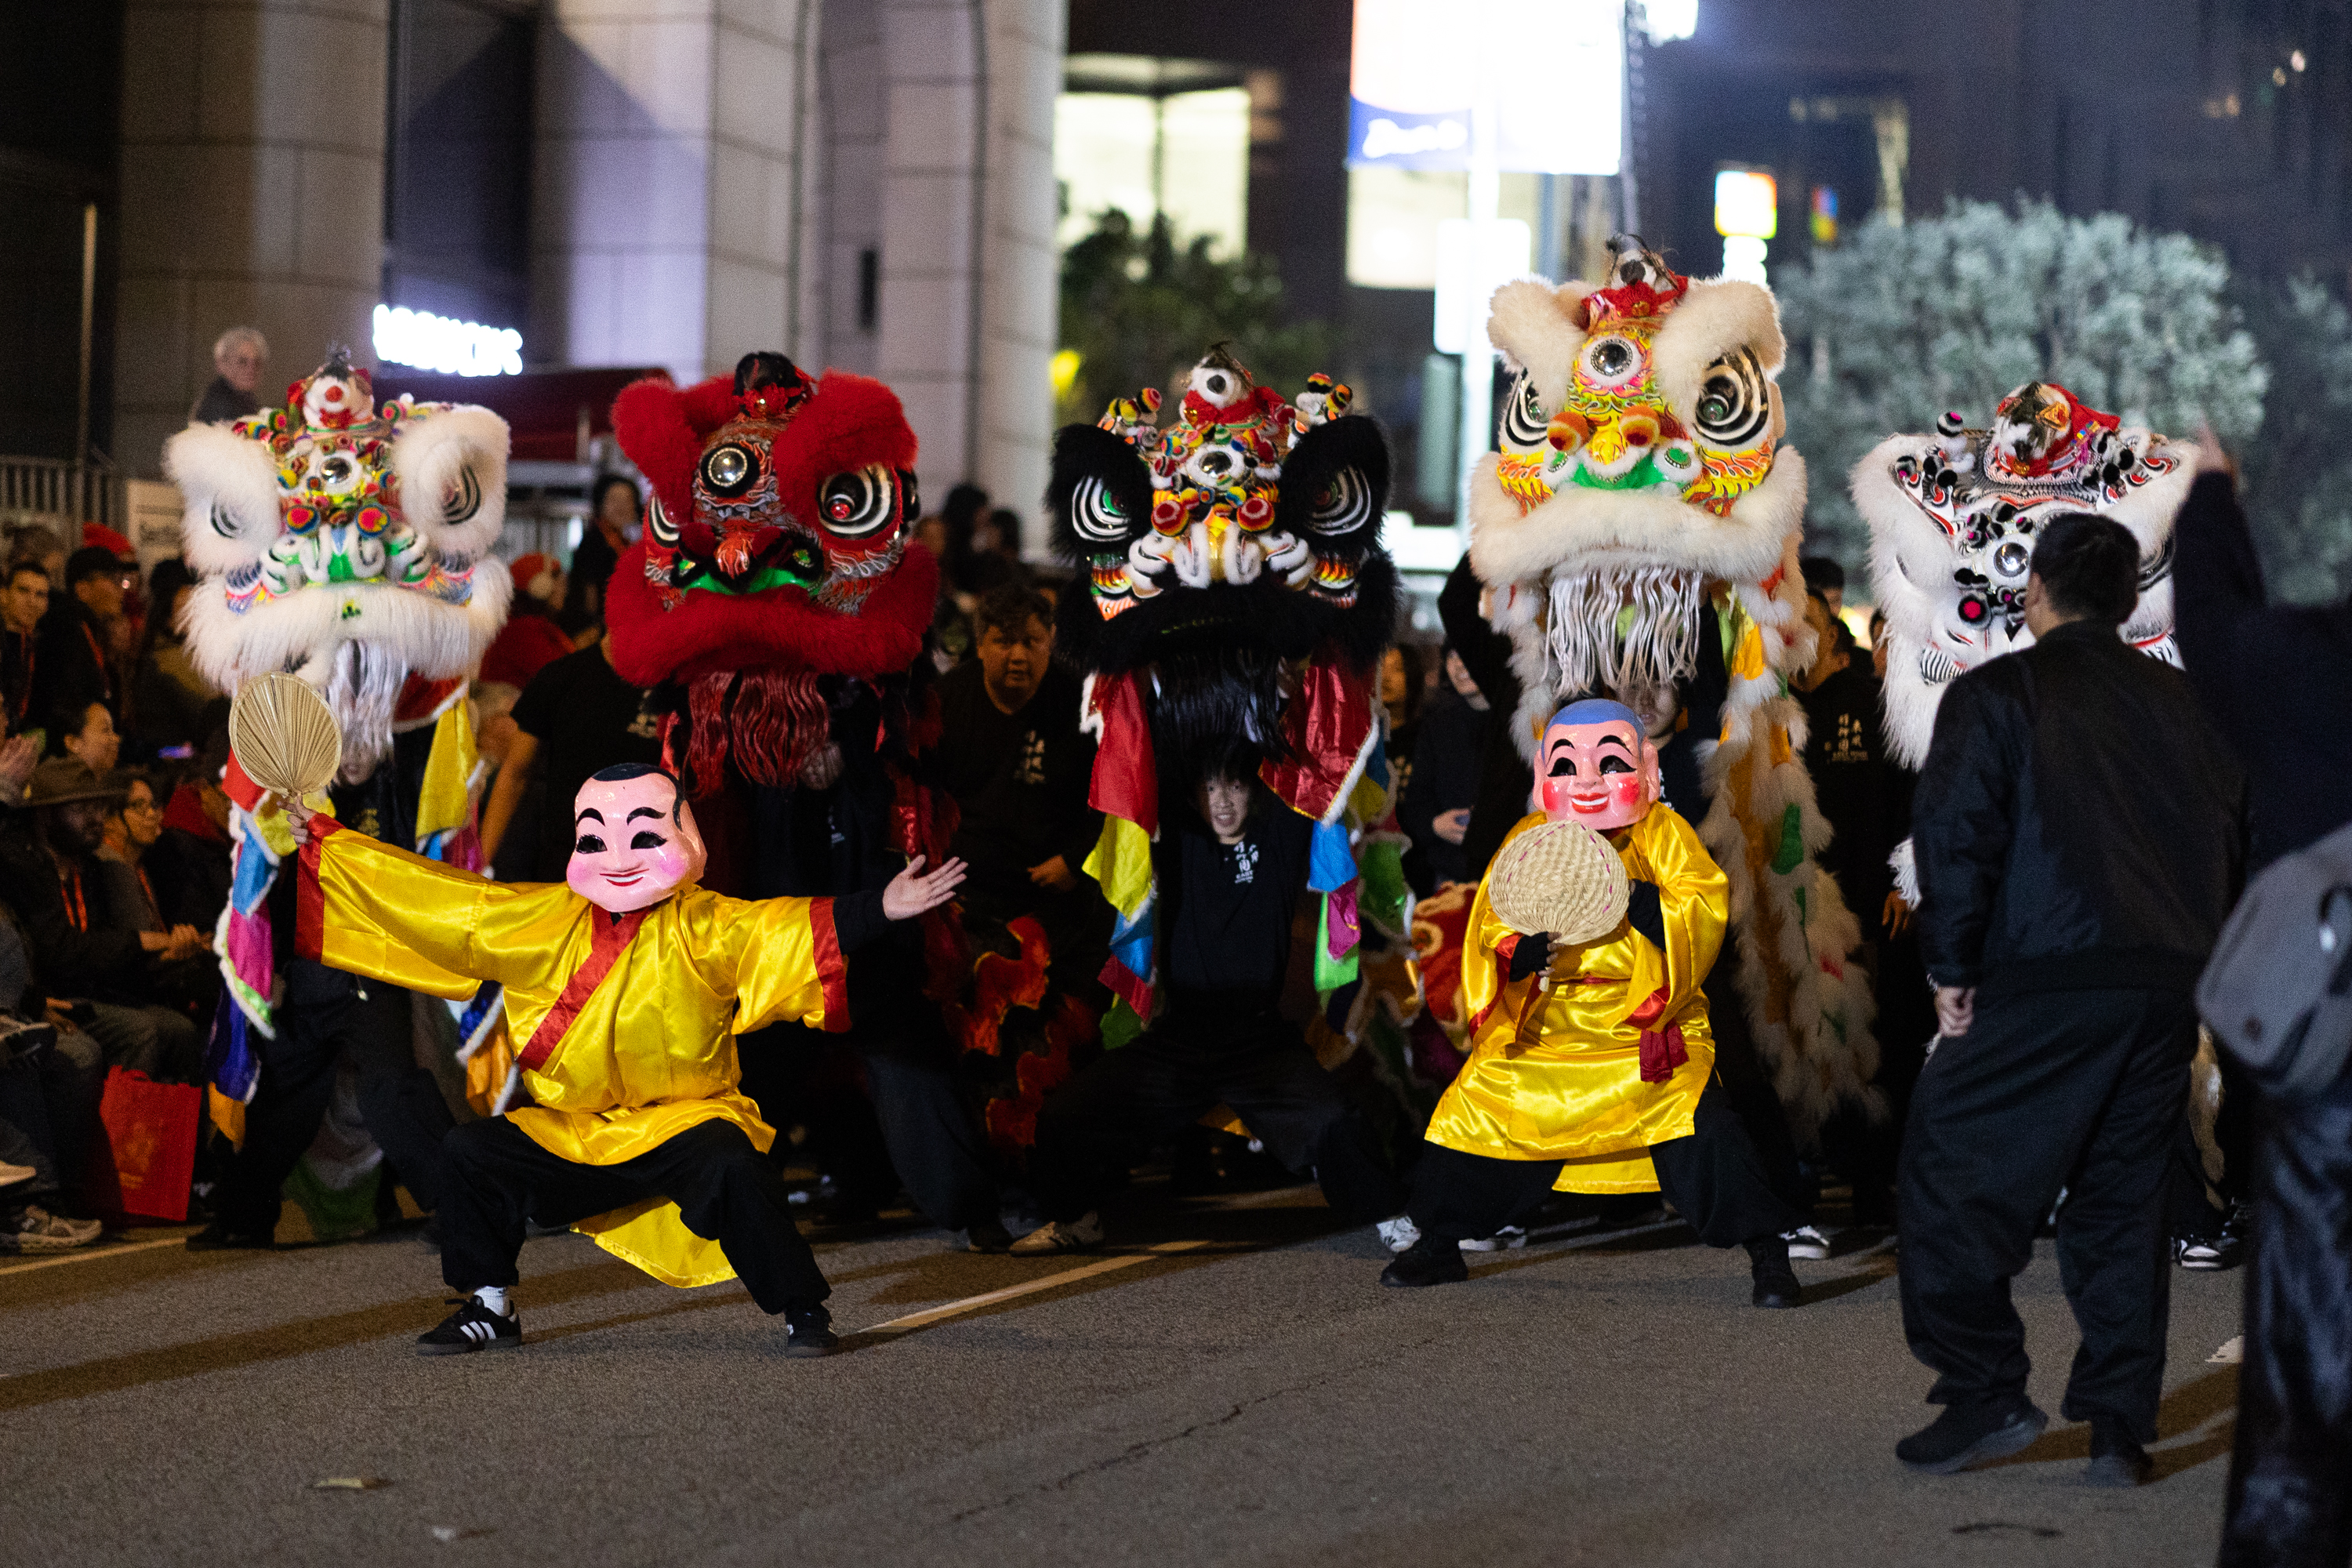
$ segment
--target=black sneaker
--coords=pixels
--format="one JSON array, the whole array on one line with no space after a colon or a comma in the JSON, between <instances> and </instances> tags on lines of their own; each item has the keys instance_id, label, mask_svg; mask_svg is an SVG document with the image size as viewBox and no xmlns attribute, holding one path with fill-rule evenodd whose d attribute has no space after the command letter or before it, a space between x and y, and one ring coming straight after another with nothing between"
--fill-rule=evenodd
<instances>
[{"instance_id":1,"label":"black sneaker","mask_svg":"<svg viewBox=\"0 0 2352 1568\"><path fill-rule=\"evenodd\" d=\"M1457 1240L1424 1235L1390 1262L1379 1279L1383 1287L1417 1288L1467 1281L1468 1268Z\"/></svg>"},{"instance_id":2,"label":"black sneaker","mask_svg":"<svg viewBox=\"0 0 2352 1568\"><path fill-rule=\"evenodd\" d=\"M2047 1415L2021 1396L1988 1403L1948 1405L1933 1424L1896 1444L1896 1458L1911 1469L1928 1474L1951 1474L2021 1451L2035 1442L2048 1423Z\"/></svg>"},{"instance_id":3,"label":"black sneaker","mask_svg":"<svg viewBox=\"0 0 2352 1568\"><path fill-rule=\"evenodd\" d=\"M502 1315L490 1310L472 1295L447 1300L460 1309L417 1340L417 1354L430 1356L469 1353L479 1350L518 1348L522 1342L519 1311Z\"/></svg>"},{"instance_id":4,"label":"black sneaker","mask_svg":"<svg viewBox=\"0 0 2352 1568\"><path fill-rule=\"evenodd\" d=\"M822 1305L809 1308L786 1310L787 1342L784 1353L790 1357L811 1358L830 1355L840 1348L840 1340L832 1329L829 1312Z\"/></svg>"},{"instance_id":5,"label":"black sneaker","mask_svg":"<svg viewBox=\"0 0 2352 1568\"><path fill-rule=\"evenodd\" d=\"M1801 1285L1790 1264L1790 1247L1786 1237L1774 1236L1743 1244L1751 1259L1752 1289L1751 1301L1759 1309L1784 1310L1798 1307L1801 1302Z\"/></svg>"},{"instance_id":6,"label":"black sneaker","mask_svg":"<svg viewBox=\"0 0 2352 1568\"><path fill-rule=\"evenodd\" d=\"M272 1235L235 1231L216 1219L199 1232L187 1237L185 1243L186 1250L195 1252L236 1249L275 1250L276 1245Z\"/></svg>"},{"instance_id":7,"label":"black sneaker","mask_svg":"<svg viewBox=\"0 0 2352 1568\"><path fill-rule=\"evenodd\" d=\"M2084 1486L2106 1488L2131 1488L2145 1484L2153 1475L2153 1459L2122 1424L2109 1417L2095 1417L2092 1422L2091 1459L2080 1479Z\"/></svg>"},{"instance_id":8,"label":"black sneaker","mask_svg":"<svg viewBox=\"0 0 2352 1568\"><path fill-rule=\"evenodd\" d=\"M965 1231L966 1249L971 1253L991 1255L1010 1253L1013 1239L1003 1225L994 1218L974 1221Z\"/></svg>"}]
</instances>

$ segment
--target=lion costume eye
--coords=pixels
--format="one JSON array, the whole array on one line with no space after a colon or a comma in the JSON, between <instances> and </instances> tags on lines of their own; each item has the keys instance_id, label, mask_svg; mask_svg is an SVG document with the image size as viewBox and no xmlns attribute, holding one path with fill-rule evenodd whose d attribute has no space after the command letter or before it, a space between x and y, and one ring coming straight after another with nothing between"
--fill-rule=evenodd
<instances>
[{"instance_id":1,"label":"lion costume eye","mask_svg":"<svg viewBox=\"0 0 2352 1568\"><path fill-rule=\"evenodd\" d=\"M1373 496L1370 483L1360 469L1350 467L1337 471L1308 513L1308 528L1327 538L1345 534L1365 526L1373 518Z\"/></svg>"},{"instance_id":2,"label":"lion costume eye","mask_svg":"<svg viewBox=\"0 0 2352 1568\"><path fill-rule=\"evenodd\" d=\"M1548 421L1529 373L1523 371L1517 376L1503 411L1501 437L1506 450L1527 451L1545 447L1548 437Z\"/></svg>"},{"instance_id":3,"label":"lion costume eye","mask_svg":"<svg viewBox=\"0 0 2352 1568\"><path fill-rule=\"evenodd\" d=\"M1102 479L1090 475L1081 478L1073 493L1070 507L1071 526L1080 537L1091 542L1109 544L1122 543L1128 539L1131 525L1115 495Z\"/></svg>"},{"instance_id":4,"label":"lion costume eye","mask_svg":"<svg viewBox=\"0 0 2352 1568\"><path fill-rule=\"evenodd\" d=\"M716 446L704 455L699 469L703 486L712 496L730 500L743 496L758 483L761 471L758 454L748 445L730 441Z\"/></svg>"},{"instance_id":5,"label":"lion costume eye","mask_svg":"<svg viewBox=\"0 0 2352 1568\"><path fill-rule=\"evenodd\" d=\"M1605 391L1624 391L1639 381L1647 368L1647 356L1640 346L1624 335L1612 333L1590 340L1582 352L1578 367L1580 380Z\"/></svg>"},{"instance_id":6,"label":"lion costume eye","mask_svg":"<svg viewBox=\"0 0 2352 1568\"><path fill-rule=\"evenodd\" d=\"M646 516L648 530L655 542L673 550L678 546L680 540L680 531L667 516L657 494L649 499Z\"/></svg>"},{"instance_id":7,"label":"lion costume eye","mask_svg":"<svg viewBox=\"0 0 2352 1568\"><path fill-rule=\"evenodd\" d=\"M897 496L889 468L872 466L835 475L823 485L818 499L819 521L829 532L843 537L863 537L893 521L898 514Z\"/></svg>"},{"instance_id":8,"label":"lion costume eye","mask_svg":"<svg viewBox=\"0 0 2352 1568\"><path fill-rule=\"evenodd\" d=\"M1730 450L1745 449L1758 445L1769 425L1771 415L1769 387L1752 352L1743 348L1711 365L1703 379L1692 422L1698 437L1711 447Z\"/></svg>"}]
</instances>

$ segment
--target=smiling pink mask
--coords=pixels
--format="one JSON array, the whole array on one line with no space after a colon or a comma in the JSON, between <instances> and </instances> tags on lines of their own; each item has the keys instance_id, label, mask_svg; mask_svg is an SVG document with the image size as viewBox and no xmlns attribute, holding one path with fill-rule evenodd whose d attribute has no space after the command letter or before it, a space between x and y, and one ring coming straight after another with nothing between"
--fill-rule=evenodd
<instances>
[{"instance_id":1,"label":"smiling pink mask","mask_svg":"<svg viewBox=\"0 0 2352 1568\"><path fill-rule=\"evenodd\" d=\"M610 769L584 783L575 798L574 847L567 868L567 885L602 910L616 915L655 905L681 885L698 879L705 867L706 854L690 806L679 797L676 782L664 773L650 770L618 779L606 776L625 770Z\"/></svg>"},{"instance_id":2,"label":"smiling pink mask","mask_svg":"<svg viewBox=\"0 0 2352 1568\"><path fill-rule=\"evenodd\" d=\"M1628 707L1601 699L1573 703L1556 713L1544 731L1538 766L1539 798L1546 815L1552 821L1574 821L1603 833L1641 821L1662 793L1658 755L1639 718Z\"/></svg>"}]
</instances>

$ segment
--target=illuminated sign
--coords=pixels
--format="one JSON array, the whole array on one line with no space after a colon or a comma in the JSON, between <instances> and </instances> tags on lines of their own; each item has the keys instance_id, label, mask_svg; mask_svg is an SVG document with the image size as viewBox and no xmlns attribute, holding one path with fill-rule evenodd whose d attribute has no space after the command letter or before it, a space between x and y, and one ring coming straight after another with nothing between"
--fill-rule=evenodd
<instances>
[{"instance_id":1,"label":"illuminated sign","mask_svg":"<svg viewBox=\"0 0 2352 1568\"><path fill-rule=\"evenodd\" d=\"M1777 231L1777 185L1772 175L1762 171L1724 170L1717 172L1715 187L1715 226L1718 234L1725 237L1743 237L1764 240L1772 238Z\"/></svg>"},{"instance_id":2,"label":"illuminated sign","mask_svg":"<svg viewBox=\"0 0 2352 1568\"><path fill-rule=\"evenodd\" d=\"M1531 269L1532 231L1526 222L1503 218L1481 226L1467 219L1447 219L1437 225L1437 273L1433 301L1433 342L1438 352L1456 354L1468 353L1475 334L1483 342L1483 329L1491 297L1501 284Z\"/></svg>"},{"instance_id":3,"label":"illuminated sign","mask_svg":"<svg viewBox=\"0 0 2352 1568\"><path fill-rule=\"evenodd\" d=\"M520 332L379 303L373 312L373 342L378 360L447 374L474 376L521 374Z\"/></svg>"},{"instance_id":4,"label":"illuminated sign","mask_svg":"<svg viewBox=\"0 0 2352 1568\"><path fill-rule=\"evenodd\" d=\"M1476 0L1439 5L1425 0L1356 0L1351 62L1349 163L1353 166L1433 170L1466 170L1472 162L1473 107L1485 95L1494 107L1496 166L1501 171L1601 175L1619 173L1622 141L1623 13L1619 0Z\"/></svg>"}]
</instances>

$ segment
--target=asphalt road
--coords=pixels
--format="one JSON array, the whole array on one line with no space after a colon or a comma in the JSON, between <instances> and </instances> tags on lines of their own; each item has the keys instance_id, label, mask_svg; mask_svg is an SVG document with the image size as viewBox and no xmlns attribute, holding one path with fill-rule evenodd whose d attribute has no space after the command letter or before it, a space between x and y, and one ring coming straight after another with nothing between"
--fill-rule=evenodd
<instances>
[{"instance_id":1,"label":"asphalt road","mask_svg":"<svg viewBox=\"0 0 2352 1568\"><path fill-rule=\"evenodd\" d=\"M2207 1359L2238 1331L2238 1276L2177 1274L2158 1480L2130 1493L2079 1488L2087 1429L2057 1424L2025 1455L1985 1472L1938 1480L1902 1471L1890 1446L1933 1414L1901 1337L1892 1249L1849 1232L1842 1257L1797 1266L1809 1289L1799 1311L1750 1309L1744 1256L1697 1247L1678 1226L1602 1237L1583 1232L1475 1260L1469 1285L1405 1292L1376 1286L1384 1254L1370 1230L1340 1231L1307 1189L1183 1203L1139 1193L1101 1256L1038 1259L969 1256L931 1229L819 1244L848 1352L820 1362L784 1359L782 1332L734 1285L672 1291L572 1236L533 1240L523 1256L523 1351L421 1360L411 1340L445 1312L436 1261L412 1237L257 1254L187 1255L170 1233L140 1233L110 1252L0 1268L0 1563L369 1564L2191 1564L2213 1560L2234 1407L2236 1369ZM2032 1393L2054 1415L2074 1335L2047 1244L2015 1289L2038 1363Z\"/></svg>"}]
</instances>

